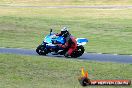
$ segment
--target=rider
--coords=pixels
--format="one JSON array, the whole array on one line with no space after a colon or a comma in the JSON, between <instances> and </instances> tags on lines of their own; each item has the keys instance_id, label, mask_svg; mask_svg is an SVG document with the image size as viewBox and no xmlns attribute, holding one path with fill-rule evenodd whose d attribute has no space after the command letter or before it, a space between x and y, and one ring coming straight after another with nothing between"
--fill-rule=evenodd
<instances>
[{"instance_id":1,"label":"rider","mask_svg":"<svg viewBox=\"0 0 132 88\"><path fill-rule=\"evenodd\" d=\"M71 35L69 32L67 27L63 27L61 30L61 33L55 35L59 36L63 36L65 40L66 41L64 45L62 44L58 44L58 46L64 48L62 49L66 50L66 54L65 55L66 57L70 56L77 47L77 43L74 37L72 36Z\"/></svg>"}]
</instances>

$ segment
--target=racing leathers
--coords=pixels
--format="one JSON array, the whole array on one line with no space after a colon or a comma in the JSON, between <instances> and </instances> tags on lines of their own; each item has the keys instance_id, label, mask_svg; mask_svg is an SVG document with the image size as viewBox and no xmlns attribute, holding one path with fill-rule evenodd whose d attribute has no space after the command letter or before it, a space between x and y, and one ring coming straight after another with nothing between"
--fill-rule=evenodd
<instances>
[{"instance_id":1,"label":"racing leathers","mask_svg":"<svg viewBox=\"0 0 132 88\"><path fill-rule=\"evenodd\" d=\"M64 45L60 44L57 45L60 47L61 47L66 50L66 52L65 56L72 56L70 55L74 52L72 51L75 51L77 47L77 43L75 37L74 37L70 35L65 38L66 43ZM57 35L59 35L58 33Z\"/></svg>"}]
</instances>

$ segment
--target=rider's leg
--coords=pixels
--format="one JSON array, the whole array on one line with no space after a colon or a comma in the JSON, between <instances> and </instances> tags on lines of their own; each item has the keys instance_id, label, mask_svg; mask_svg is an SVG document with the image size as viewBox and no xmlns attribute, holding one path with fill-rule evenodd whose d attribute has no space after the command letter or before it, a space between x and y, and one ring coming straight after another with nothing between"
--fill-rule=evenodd
<instances>
[{"instance_id":1,"label":"rider's leg","mask_svg":"<svg viewBox=\"0 0 132 88\"><path fill-rule=\"evenodd\" d=\"M71 56L71 55L76 48L69 48L66 54L65 55L66 57Z\"/></svg>"},{"instance_id":2,"label":"rider's leg","mask_svg":"<svg viewBox=\"0 0 132 88\"><path fill-rule=\"evenodd\" d=\"M68 53L69 57L71 55L74 50L74 48L69 48Z\"/></svg>"},{"instance_id":3,"label":"rider's leg","mask_svg":"<svg viewBox=\"0 0 132 88\"><path fill-rule=\"evenodd\" d=\"M65 57L70 57L71 53L72 55L73 49L71 48L70 47L66 53L65 52Z\"/></svg>"}]
</instances>

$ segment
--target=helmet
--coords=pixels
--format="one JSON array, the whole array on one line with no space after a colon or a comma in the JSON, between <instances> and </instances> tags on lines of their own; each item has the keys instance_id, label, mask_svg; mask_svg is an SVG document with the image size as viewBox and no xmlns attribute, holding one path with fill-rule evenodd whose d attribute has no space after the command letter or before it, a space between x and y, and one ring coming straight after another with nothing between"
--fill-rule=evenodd
<instances>
[{"instance_id":1,"label":"helmet","mask_svg":"<svg viewBox=\"0 0 132 88\"><path fill-rule=\"evenodd\" d=\"M68 31L68 28L66 27L64 27L60 30L63 31Z\"/></svg>"},{"instance_id":2,"label":"helmet","mask_svg":"<svg viewBox=\"0 0 132 88\"><path fill-rule=\"evenodd\" d=\"M66 38L66 36L67 38L70 34L67 27L63 27L61 30L61 35Z\"/></svg>"}]
</instances>

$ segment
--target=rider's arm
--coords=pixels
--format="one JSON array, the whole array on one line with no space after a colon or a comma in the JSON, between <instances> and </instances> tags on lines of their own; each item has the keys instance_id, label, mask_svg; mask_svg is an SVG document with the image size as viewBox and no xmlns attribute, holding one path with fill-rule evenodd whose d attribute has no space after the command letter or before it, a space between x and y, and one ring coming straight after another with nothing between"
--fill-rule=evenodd
<instances>
[{"instance_id":1,"label":"rider's arm","mask_svg":"<svg viewBox=\"0 0 132 88\"><path fill-rule=\"evenodd\" d=\"M58 44L59 47L66 48L68 47L68 43L63 44L65 45L61 44Z\"/></svg>"},{"instance_id":2,"label":"rider's arm","mask_svg":"<svg viewBox=\"0 0 132 88\"><path fill-rule=\"evenodd\" d=\"M68 46L68 44L66 43L60 47L65 48L69 47Z\"/></svg>"}]
</instances>

